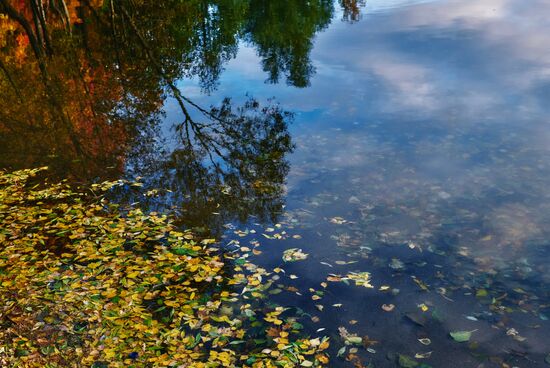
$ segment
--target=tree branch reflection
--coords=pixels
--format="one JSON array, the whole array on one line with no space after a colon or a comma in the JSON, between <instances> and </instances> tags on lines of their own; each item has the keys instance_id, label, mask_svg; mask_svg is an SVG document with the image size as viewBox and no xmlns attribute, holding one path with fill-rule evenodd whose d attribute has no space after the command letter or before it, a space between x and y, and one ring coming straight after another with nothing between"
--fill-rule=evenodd
<instances>
[{"instance_id":1,"label":"tree branch reflection","mask_svg":"<svg viewBox=\"0 0 550 368\"><path fill-rule=\"evenodd\" d=\"M156 198L151 205L183 204L192 224L204 223L216 211L220 220L236 216L243 220L251 215L272 220L283 204L284 183L289 167L286 157L293 147L287 127L293 116L272 102L264 106L252 98L240 107L227 98L214 108L204 108L187 97L176 85L176 80L197 75L204 90L214 89L224 62L235 56L239 40L250 19L254 7L264 7L266 3L241 1L237 7L223 1L215 3L203 1L150 3L121 1L17 1L1 0L0 34L2 38L0 58L0 86L2 95L0 114L0 163L2 167L15 168L50 165L56 177L82 181L119 178L128 171L149 177L148 188L163 188L172 195L163 199ZM162 106L169 96L177 101L184 119L176 130L181 144L174 151L165 153L158 143L158 130L164 114ZM331 11L327 7L320 18L309 14L320 14L315 3L308 12L304 6L300 18L316 24L304 38L309 38L330 20ZM310 75L295 78L306 80Z\"/></svg>"}]
</instances>

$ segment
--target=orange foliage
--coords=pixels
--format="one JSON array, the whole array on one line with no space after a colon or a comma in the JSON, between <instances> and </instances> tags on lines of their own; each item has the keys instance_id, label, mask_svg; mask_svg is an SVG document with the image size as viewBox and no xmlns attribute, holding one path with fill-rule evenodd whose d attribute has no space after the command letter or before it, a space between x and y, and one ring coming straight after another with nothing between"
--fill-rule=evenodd
<instances>
[{"instance_id":1,"label":"orange foliage","mask_svg":"<svg viewBox=\"0 0 550 368\"><path fill-rule=\"evenodd\" d=\"M99 52L91 54L81 49L72 47L65 39L54 40L54 53L44 60L47 75L41 70L31 47L28 35L18 23L0 13L0 58L16 88L0 75L0 87L2 94L0 101L0 133L5 136L0 138L12 147L3 147L10 151L37 151L34 155L30 152L27 157L39 157L45 155L62 155L77 162L88 161L86 165L94 172L94 165L113 166L121 170L124 163L123 154L127 135L124 123L110 120L109 111L104 108L106 100L113 106L123 98L123 92L118 79L111 70L105 68L101 62L92 62L88 59L100 60L106 56L101 53L101 45L94 49ZM26 18L32 20L32 14L27 0L12 1L11 6ZM83 21L76 16L80 1L71 0L67 2L72 24ZM63 23L50 15L48 26L50 30L63 27ZM15 166L27 166L33 162L14 163ZM103 0L93 0L94 6L101 6ZM15 122L22 122L29 125L25 128ZM11 138L6 138L6 134L16 134ZM59 32L61 38L68 34Z\"/></svg>"},{"instance_id":2,"label":"orange foliage","mask_svg":"<svg viewBox=\"0 0 550 368\"><path fill-rule=\"evenodd\" d=\"M15 62L21 63L25 60L25 56L29 45L29 40L27 35L23 33L16 22L10 19L5 14L0 14L0 48L3 58L15 58Z\"/></svg>"},{"instance_id":3,"label":"orange foliage","mask_svg":"<svg viewBox=\"0 0 550 368\"><path fill-rule=\"evenodd\" d=\"M16 40L17 46L15 50L15 59L17 63L21 64L25 61L28 47L29 45L29 39L27 35L19 33L16 37Z\"/></svg>"}]
</instances>

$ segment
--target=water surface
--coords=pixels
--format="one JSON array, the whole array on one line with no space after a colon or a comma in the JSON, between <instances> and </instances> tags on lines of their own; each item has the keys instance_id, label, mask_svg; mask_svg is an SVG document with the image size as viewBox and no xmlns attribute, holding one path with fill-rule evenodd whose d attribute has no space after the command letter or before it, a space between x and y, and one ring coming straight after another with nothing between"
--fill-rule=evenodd
<instances>
[{"instance_id":1,"label":"water surface","mask_svg":"<svg viewBox=\"0 0 550 368\"><path fill-rule=\"evenodd\" d=\"M272 297L277 302L301 308L312 318L307 328L311 335L331 335L333 366L397 367L399 355L422 355L415 361L434 367L542 367L550 348L550 271L550 130L548 126L550 90L550 4L546 1L400 1L336 2L318 0L306 4L299 1L184 2L194 17L162 8L148 9L154 16L135 15L142 25L153 24L145 37L149 51L136 39L117 38L120 43L101 51L94 43L113 36L107 25L91 27L87 48L75 41L76 68L71 57L60 57L49 71L68 77L53 89L33 86L38 80L26 68L4 62L12 80L1 79L0 165L6 169L50 164L55 175L81 181L140 177L145 189L112 194L124 202L138 201L154 209L173 210L182 226L204 227L221 238L225 246L261 244L255 261L266 267L285 269L275 277L285 291ZM378 342L335 356L344 345L339 327ZM326 280L351 272L370 272L373 289ZM284 263L280 256L288 248L300 248L310 256L304 262ZM470 342L458 343L448 335L453 331L473 331ZM218 125L219 117L231 119L233 126ZM325 292L321 299L312 300L316 290ZM171 15L163 25L156 21L166 14ZM396 306L391 312L382 310L383 304ZM425 337L432 341L427 347L418 341ZM39 126L50 118L52 128Z\"/></svg>"}]
</instances>

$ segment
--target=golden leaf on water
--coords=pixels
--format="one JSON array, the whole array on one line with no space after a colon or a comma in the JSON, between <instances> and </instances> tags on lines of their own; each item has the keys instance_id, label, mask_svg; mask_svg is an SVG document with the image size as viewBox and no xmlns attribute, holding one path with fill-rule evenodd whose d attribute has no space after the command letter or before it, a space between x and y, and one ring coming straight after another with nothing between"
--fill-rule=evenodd
<instances>
[{"instance_id":1,"label":"golden leaf on water","mask_svg":"<svg viewBox=\"0 0 550 368\"><path fill-rule=\"evenodd\" d=\"M288 262L294 262L302 260L305 260L308 256L309 255L305 253L301 250L303 249L295 248L292 248L285 250L282 257L283 261Z\"/></svg>"},{"instance_id":2,"label":"golden leaf on water","mask_svg":"<svg viewBox=\"0 0 550 368\"><path fill-rule=\"evenodd\" d=\"M99 193L121 185L124 181L94 185L89 205L85 200L91 191L77 192L64 185L51 185L47 183L34 187L24 185L26 178L35 174L37 170L23 170L11 176L0 171L0 239L4 245L0 249L0 286L25 290L27 297L18 299L19 308L15 308L7 293L0 293L0 304L5 306L5 317L15 322L11 328L0 331L0 348L9 361L19 361L24 367L29 358L43 356L42 346L64 345L63 358L90 367L97 361L108 361L115 366L133 364L131 360L138 359L155 366L164 366L175 360L191 367L199 360L209 366L240 366L242 354L239 350L247 336L245 318L253 319L265 327L266 342L250 349L245 355L266 366L295 363L288 357L302 356L302 366L328 364L328 357L319 351L329 348L326 338L308 339L301 335L297 317L281 307L266 308L261 300L272 290L274 295L284 287L271 288L273 282L265 269L255 265L246 258L251 249L232 242L234 253L220 255L219 249L211 247L215 239L205 239L198 244L190 231L178 231L166 216L156 213L146 213L135 206L122 214ZM54 336L41 327L53 323L60 325ZM64 251L58 254L47 247L63 241ZM42 230L29 238L26 232L30 224ZM54 359L61 354L55 347L47 356ZM70 222L59 216L55 222L57 214L71 213ZM252 231L235 231L238 236L251 235ZM165 346L165 352L159 355L154 346ZM233 266L234 273L225 273L226 264ZM38 202L33 199L46 197L48 201ZM321 291L315 291L314 298L321 298ZM4 227L13 233L5 237ZM183 333L179 321L183 321L186 327ZM319 318L314 316L311 321L319 323ZM213 287L205 290L204 283ZM298 293L298 288L287 288ZM76 330L79 338L73 339ZM28 257L20 257L23 251ZM285 272L279 268L273 272ZM300 250L298 257L304 257ZM234 310L240 304L240 311Z\"/></svg>"}]
</instances>

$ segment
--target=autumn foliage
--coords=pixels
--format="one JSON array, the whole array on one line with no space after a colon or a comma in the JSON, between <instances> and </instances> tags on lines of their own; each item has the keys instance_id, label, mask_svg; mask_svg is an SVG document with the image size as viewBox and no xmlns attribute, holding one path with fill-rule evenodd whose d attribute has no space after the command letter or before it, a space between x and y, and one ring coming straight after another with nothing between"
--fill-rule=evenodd
<instances>
[{"instance_id":1,"label":"autumn foliage","mask_svg":"<svg viewBox=\"0 0 550 368\"><path fill-rule=\"evenodd\" d=\"M270 272L251 263L243 252L225 252L211 239L200 239L188 231L177 231L166 216L130 208L121 217L119 208L106 200L101 193L124 182L109 182L74 191L64 184L33 185L33 181L44 169L0 173L0 285L0 365L7 367L148 367L157 366L230 367L321 366L329 360L323 351L329 347L328 338L302 338L297 318L280 306L265 305L261 302L270 286L264 283Z\"/></svg>"}]
</instances>

